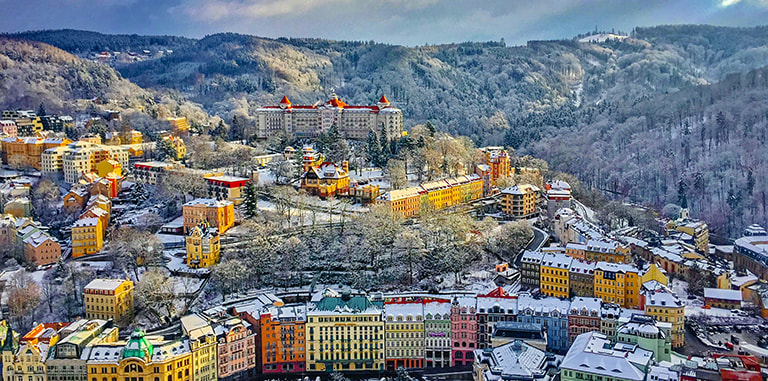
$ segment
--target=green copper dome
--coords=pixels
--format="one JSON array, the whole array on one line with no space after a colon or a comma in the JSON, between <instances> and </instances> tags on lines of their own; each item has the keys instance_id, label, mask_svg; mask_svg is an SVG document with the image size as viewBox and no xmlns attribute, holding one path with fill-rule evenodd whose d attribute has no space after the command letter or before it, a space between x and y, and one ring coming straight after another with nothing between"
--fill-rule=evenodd
<instances>
[{"instance_id":1,"label":"green copper dome","mask_svg":"<svg viewBox=\"0 0 768 381\"><path fill-rule=\"evenodd\" d=\"M144 332L137 328L131 335L122 352L122 359L133 357L142 358L150 358L153 354L153 346L145 337Z\"/></svg>"}]
</instances>

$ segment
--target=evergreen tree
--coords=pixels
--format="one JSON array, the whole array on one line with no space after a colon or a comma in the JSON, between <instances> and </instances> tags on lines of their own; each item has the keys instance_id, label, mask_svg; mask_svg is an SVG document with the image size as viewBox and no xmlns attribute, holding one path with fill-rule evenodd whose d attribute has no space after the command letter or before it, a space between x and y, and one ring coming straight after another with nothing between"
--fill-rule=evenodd
<instances>
[{"instance_id":1,"label":"evergreen tree","mask_svg":"<svg viewBox=\"0 0 768 381\"><path fill-rule=\"evenodd\" d=\"M40 103L37 113L37 116L41 116L39 117L46 116L46 109L45 111L44 104L42 103Z\"/></svg>"},{"instance_id":2,"label":"evergreen tree","mask_svg":"<svg viewBox=\"0 0 768 381\"><path fill-rule=\"evenodd\" d=\"M376 135L373 130L369 130L366 142L366 148L367 157L368 161L374 165L377 165L380 155L380 146Z\"/></svg>"},{"instance_id":3,"label":"evergreen tree","mask_svg":"<svg viewBox=\"0 0 768 381\"><path fill-rule=\"evenodd\" d=\"M244 188L244 203L245 213L246 217L250 218L254 218L258 213L258 197L255 186L252 181Z\"/></svg>"},{"instance_id":4,"label":"evergreen tree","mask_svg":"<svg viewBox=\"0 0 768 381\"><path fill-rule=\"evenodd\" d=\"M175 147L171 143L164 139L158 139L155 144L155 149L157 153L159 160L163 160L169 157L175 160L177 157L177 151Z\"/></svg>"},{"instance_id":5,"label":"evergreen tree","mask_svg":"<svg viewBox=\"0 0 768 381\"><path fill-rule=\"evenodd\" d=\"M437 131L435 127L432 123L428 121L426 124L426 127L430 133L430 136L434 136Z\"/></svg>"}]
</instances>

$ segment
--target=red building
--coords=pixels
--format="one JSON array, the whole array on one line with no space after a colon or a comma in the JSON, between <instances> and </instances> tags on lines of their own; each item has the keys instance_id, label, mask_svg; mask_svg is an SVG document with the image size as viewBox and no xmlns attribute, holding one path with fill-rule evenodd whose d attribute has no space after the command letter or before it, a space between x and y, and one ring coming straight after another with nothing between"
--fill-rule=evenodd
<instances>
[{"instance_id":1,"label":"red building","mask_svg":"<svg viewBox=\"0 0 768 381\"><path fill-rule=\"evenodd\" d=\"M568 334L569 342L572 344L576 337L583 333L594 331L600 332L601 328L601 299L597 298L581 297L575 297L571 303L568 316L568 326L569 330Z\"/></svg>"},{"instance_id":2,"label":"red building","mask_svg":"<svg viewBox=\"0 0 768 381\"><path fill-rule=\"evenodd\" d=\"M458 297L453 300L451 308L451 330L452 346L453 350L452 355L452 366L463 365L472 365L474 362L474 351L477 347L478 336L477 338L478 325L476 315L476 298L472 297Z\"/></svg>"},{"instance_id":3,"label":"red building","mask_svg":"<svg viewBox=\"0 0 768 381\"><path fill-rule=\"evenodd\" d=\"M221 176L206 176L206 180L208 184L208 191L209 197L219 200L227 200L232 202L236 205L243 203L243 193L244 189L251 181L250 179L242 177L223 175Z\"/></svg>"}]
</instances>

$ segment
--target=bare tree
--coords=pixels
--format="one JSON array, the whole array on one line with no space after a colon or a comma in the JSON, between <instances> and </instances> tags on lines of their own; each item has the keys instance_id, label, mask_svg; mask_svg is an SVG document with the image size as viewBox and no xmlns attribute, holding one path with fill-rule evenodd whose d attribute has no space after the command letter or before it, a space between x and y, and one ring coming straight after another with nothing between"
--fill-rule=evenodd
<instances>
[{"instance_id":1,"label":"bare tree","mask_svg":"<svg viewBox=\"0 0 768 381\"><path fill-rule=\"evenodd\" d=\"M132 271L137 281L139 280L138 268L141 266L149 265L158 263L162 258L163 243L153 234L148 231L139 231L129 227L124 226L112 233L110 242L105 249L105 252L111 254L117 264L123 268L126 272Z\"/></svg>"},{"instance_id":2,"label":"bare tree","mask_svg":"<svg viewBox=\"0 0 768 381\"><path fill-rule=\"evenodd\" d=\"M136 296L137 307L148 312L160 322L166 322L176 314L176 309L175 305L176 297L173 282L164 269L153 267L145 272L142 280L137 283L135 292Z\"/></svg>"},{"instance_id":3,"label":"bare tree","mask_svg":"<svg viewBox=\"0 0 768 381\"><path fill-rule=\"evenodd\" d=\"M28 329L34 318L33 313L40 303L40 288L24 270L20 270L9 279L6 285L8 289L8 306L10 318L19 329L23 332Z\"/></svg>"}]
</instances>

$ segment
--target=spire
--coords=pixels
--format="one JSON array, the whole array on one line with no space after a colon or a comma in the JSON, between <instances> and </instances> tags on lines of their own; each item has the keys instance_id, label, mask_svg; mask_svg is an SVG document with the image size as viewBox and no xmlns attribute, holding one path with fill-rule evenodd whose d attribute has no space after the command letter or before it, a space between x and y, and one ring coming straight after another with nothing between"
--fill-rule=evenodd
<instances>
[{"instance_id":1,"label":"spire","mask_svg":"<svg viewBox=\"0 0 768 381\"><path fill-rule=\"evenodd\" d=\"M2 348L0 348L0 351L5 352L7 351L14 352L13 345L13 331L10 325L6 325L6 336Z\"/></svg>"},{"instance_id":2,"label":"spire","mask_svg":"<svg viewBox=\"0 0 768 381\"><path fill-rule=\"evenodd\" d=\"M384 104L388 104L390 103L386 97L385 95L382 95L378 102L379 103Z\"/></svg>"},{"instance_id":3,"label":"spire","mask_svg":"<svg viewBox=\"0 0 768 381\"><path fill-rule=\"evenodd\" d=\"M291 104L291 103L287 97L288 96L284 96L280 102L280 104Z\"/></svg>"}]
</instances>

